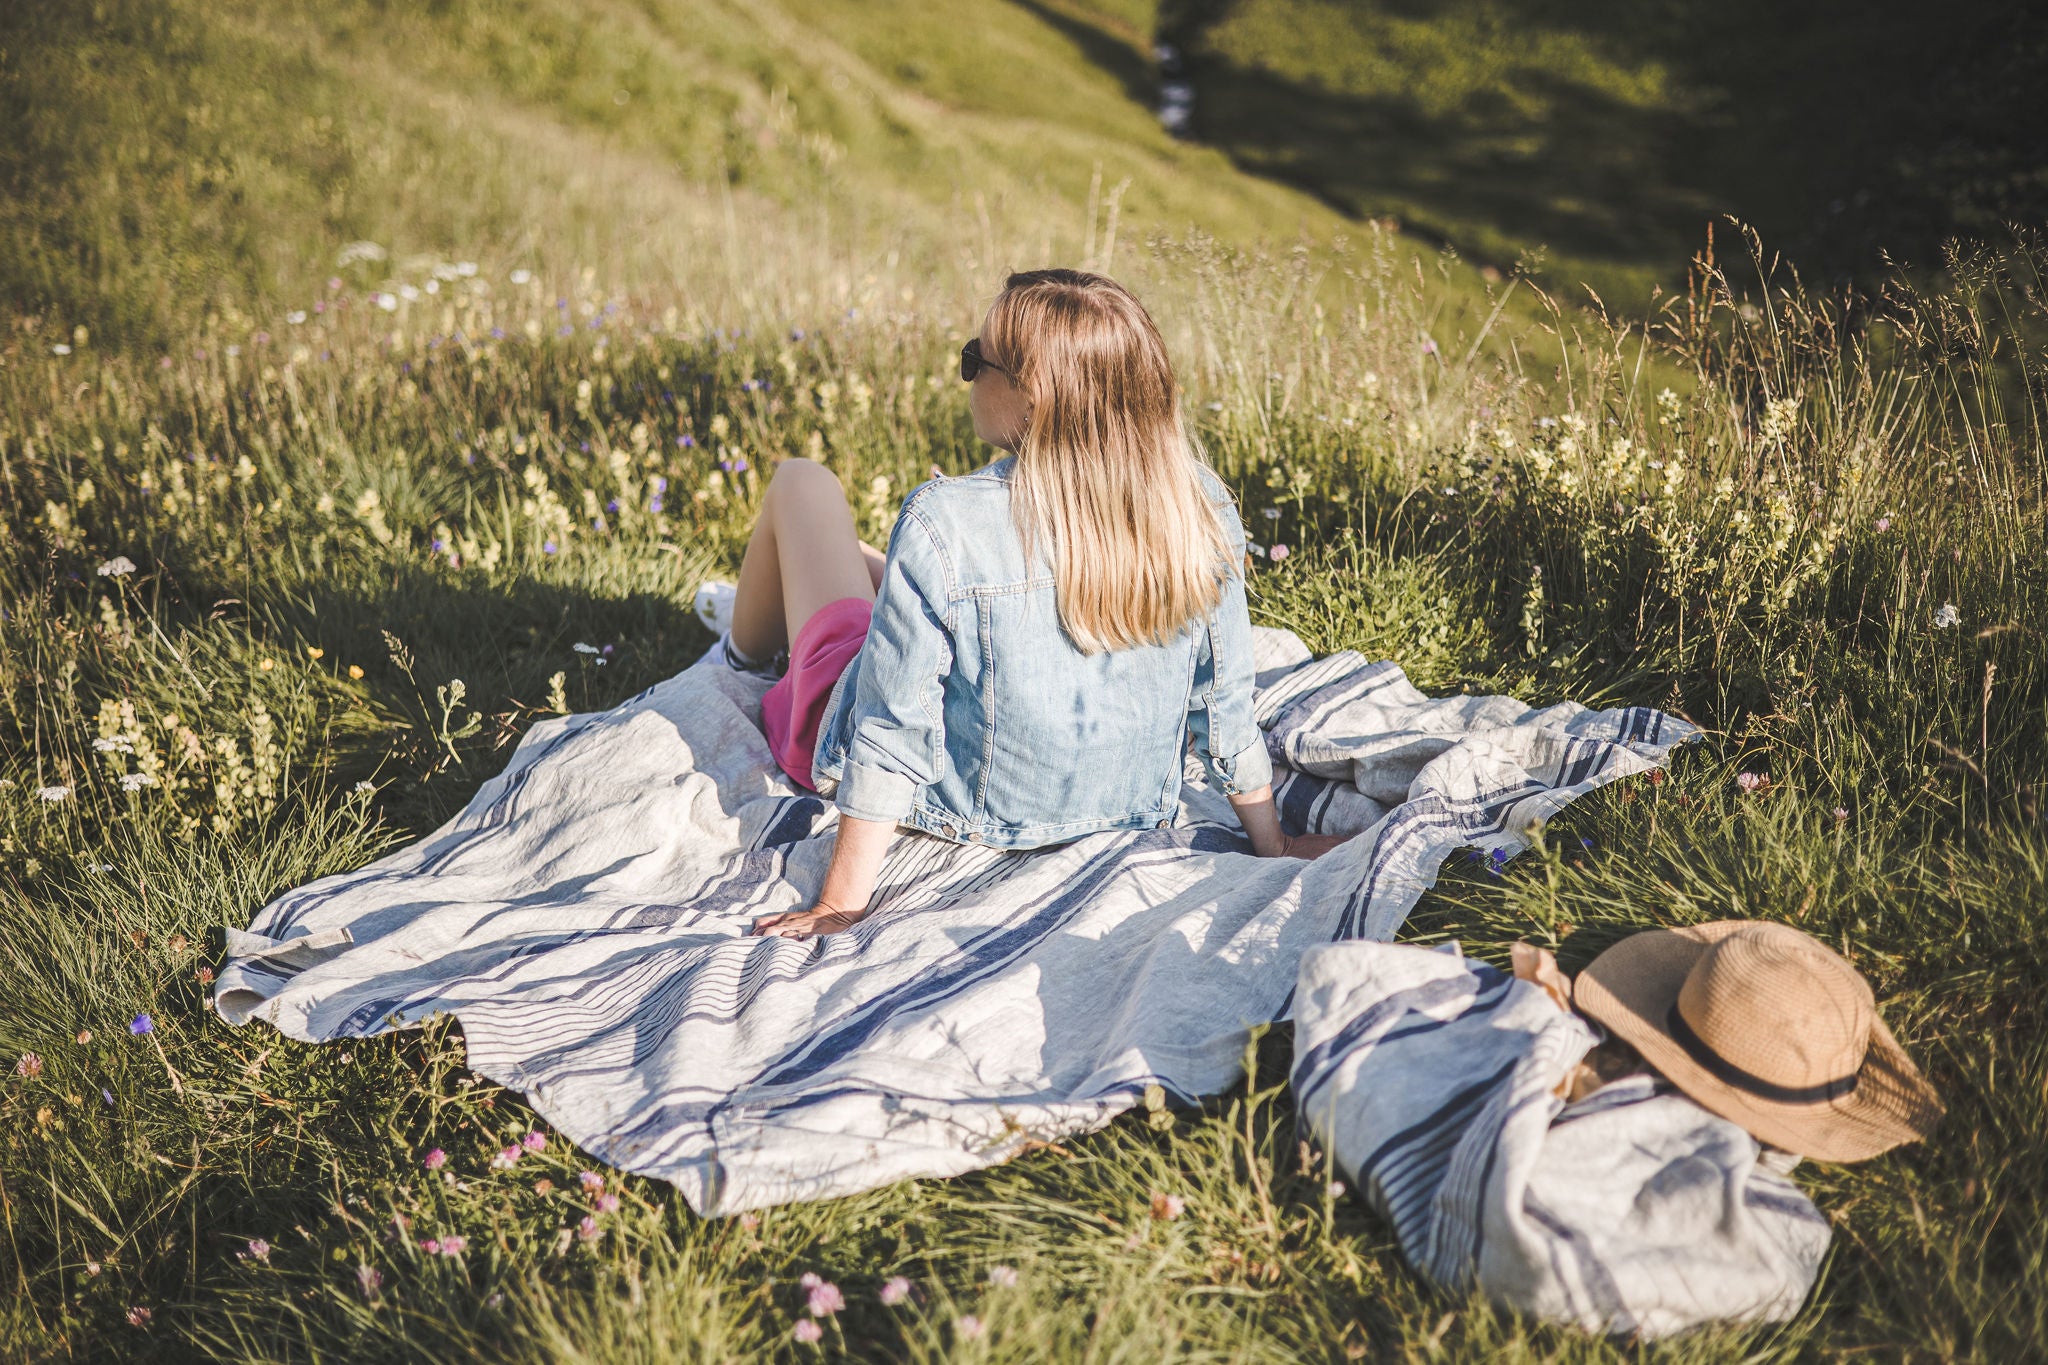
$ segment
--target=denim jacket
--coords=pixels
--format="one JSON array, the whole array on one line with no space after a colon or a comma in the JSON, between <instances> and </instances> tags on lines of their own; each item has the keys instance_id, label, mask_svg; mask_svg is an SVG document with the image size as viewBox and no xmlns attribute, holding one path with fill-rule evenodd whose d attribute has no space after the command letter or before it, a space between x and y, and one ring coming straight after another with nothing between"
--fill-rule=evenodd
<instances>
[{"instance_id":1,"label":"denim jacket","mask_svg":"<svg viewBox=\"0 0 2048 1365\"><path fill-rule=\"evenodd\" d=\"M848 816L908 825L952 840L1019 849L1057 843L1099 831L1166 826L1176 814L1188 737L1215 785L1230 795L1259 789L1272 779L1263 734L1253 719L1254 664L1243 578L1244 531L1227 491L1206 469L1200 473L1233 549L1230 575L1215 609L1167 643L1084 655L1060 628L1052 569L1042 549L1028 566L1011 513L1011 456L969 475L926 482L906 499L893 531L867 639L828 700L814 757L813 783Z\"/></svg>"}]
</instances>

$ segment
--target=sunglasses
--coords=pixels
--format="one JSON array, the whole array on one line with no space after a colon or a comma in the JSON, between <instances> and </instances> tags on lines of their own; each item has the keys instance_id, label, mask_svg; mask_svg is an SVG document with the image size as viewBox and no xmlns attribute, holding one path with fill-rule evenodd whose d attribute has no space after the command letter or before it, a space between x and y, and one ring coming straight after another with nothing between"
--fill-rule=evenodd
<instances>
[{"instance_id":1,"label":"sunglasses","mask_svg":"<svg viewBox=\"0 0 2048 1365\"><path fill-rule=\"evenodd\" d=\"M991 369L1015 381L1012 372L985 357L981 352L979 338L967 340L961 349L959 371L962 382L973 382L983 368Z\"/></svg>"}]
</instances>

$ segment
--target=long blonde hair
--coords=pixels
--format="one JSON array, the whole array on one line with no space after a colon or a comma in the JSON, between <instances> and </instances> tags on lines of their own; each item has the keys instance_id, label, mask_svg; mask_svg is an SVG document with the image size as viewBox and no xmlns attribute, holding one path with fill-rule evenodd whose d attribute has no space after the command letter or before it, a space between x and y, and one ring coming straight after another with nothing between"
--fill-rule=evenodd
<instances>
[{"instance_id":1,"label":"long blonde hair","mask_svg":"<svg viewBox=\"0 0 2048 1365\"><path fill-rule=\"evenodd\" d=\"M1059 618L1068 635L1085 654L1165 642L1215 607L1232 566L1227 538L1199 477L1200 458L1182 415L1179 394L1162 338L1148 313L1126 289L1103 276L1065 268L1013 273L989 312L981 335L984 354L1023 387L1031 408L1012 478L1013 515L1027 552L1043 544L1053 567Z\"/></svg>"}]
</instances>

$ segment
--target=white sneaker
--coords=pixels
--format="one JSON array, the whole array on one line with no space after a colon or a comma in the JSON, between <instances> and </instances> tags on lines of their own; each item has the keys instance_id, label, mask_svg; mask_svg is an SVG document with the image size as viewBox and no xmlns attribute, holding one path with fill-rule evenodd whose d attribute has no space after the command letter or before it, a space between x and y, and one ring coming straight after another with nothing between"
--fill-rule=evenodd
<instances>
[{"instance_id":1,"label":"white sneaker","mask_svg":"<svg viewBox=\"0 0 2048 1365\"><path fill-rule=\"evenodd\" d=\"M701 622L716 635L724 635L730 631L736 598L736 586L728 582L713 580L701 585L695 594L694 609Z\"/></svg>"}]
</instances>

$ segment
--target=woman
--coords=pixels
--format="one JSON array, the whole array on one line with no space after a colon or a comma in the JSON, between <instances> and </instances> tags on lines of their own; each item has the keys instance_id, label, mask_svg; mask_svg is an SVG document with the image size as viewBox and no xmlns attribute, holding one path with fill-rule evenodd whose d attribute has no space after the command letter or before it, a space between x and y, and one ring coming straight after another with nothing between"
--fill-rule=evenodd
<instances>
[{"instance_id":1,"label":"woman","mask_svg":"<svg viewBox=\"0 0 2048 1365\"><path fill-rule=\"evenodd\" d=\"M840 813L836 849L815 905L760 920L754 932L801 939L842 929L864 917L887 842L899 824L958 841L1027 849L1106 830L1167 827L1177 809L1187 737L1262 856L1317 856L1340 840L1281 833L1270 795L1271 765L1253 715L1253 661L1243 579L1244 531L1227 493L1201 462L1181 418L1178 392L1158 329L1137 300L1107 277L1060 269L1013 274L960 358L977 436L1009 454L978 472L922 485L903 504L886 557L860 542L836 476L808 460L779 466L744 558L725 650L735 667L758 669L787 649L788 671L763 697L764 727L776 761L796 783L834 797Z\"/></svg>"}]
</instances>

